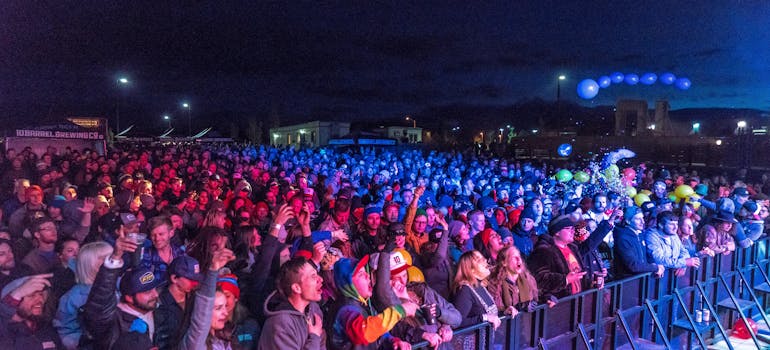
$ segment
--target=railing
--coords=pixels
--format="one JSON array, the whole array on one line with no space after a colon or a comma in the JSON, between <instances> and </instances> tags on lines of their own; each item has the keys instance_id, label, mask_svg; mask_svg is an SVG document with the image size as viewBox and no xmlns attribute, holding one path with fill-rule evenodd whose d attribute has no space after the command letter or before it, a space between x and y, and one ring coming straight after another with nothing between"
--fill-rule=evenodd
<instances>
[{"instance_id":1,"label":"railing","mask_svg":"<svg viewBox=\"0 0 770 350\"><path fill-rule=\"evenodd\" d=\"M769 239L762 239L749 248L740 249L729 255L703 259L700 269L690 268L684 276L676 277L671 269L661 278L656 278L651 274L644 274L606 283L603 289L592 289L561 299L553 309L541 304L532 313L520 313L515 317L505 316L498 330L494 330L489 322L455 330L451 348L458 349L605 349L651 347L658 346L662 349L684 347L691 348L697 344L704 345L707 340L716 337L727 338L726 330L737 319L751 316L740 311L717 314L717 304L726 299L736 300L747 298L761 311L770 299L753 291L755 285L770 282L766 273L770 267L770 254L767 248ZM694 307L701 307L701 299L713 315L712 325L697 324L694 318ZM413 349L430 348L427 342L413 343ZM770 322L762 311L757 322ZM694 326L695 331L686 330L688 322ZM752 333L753 338L759 347L757 336Z\"/></svg>"}]
</instances>

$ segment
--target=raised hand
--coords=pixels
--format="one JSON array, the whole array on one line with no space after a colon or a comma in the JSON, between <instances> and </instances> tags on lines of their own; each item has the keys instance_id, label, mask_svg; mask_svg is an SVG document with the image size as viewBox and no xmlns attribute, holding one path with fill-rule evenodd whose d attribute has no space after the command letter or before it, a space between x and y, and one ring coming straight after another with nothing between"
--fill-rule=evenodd
<instances>
[{"instance_id":1,"label":"raised hand","mask_svg":"<svg viewBox=\"0 0 770 350\"><path fill-rule=\"evenodd\" d=\"M284 225L289 219L294 217L295 215L293 211L289 205L283 204L279 209L275 219L274 220L274 224Z\"/></svg>"},{"instance_id":2,"label":"raised hand","mask_svg":"<svg viewBox=\"0 0 770 350\"><path fill-rule=\"evenodd\" d=\"M78 208L79 211L85 213L92 213L95 207L95 199L90 197L84 199L82 207Z\"/></svg>"},{"instance_id":3,"label":"raised hand","mask_svg":"<svg viewBox=\"0 0 770 350\"><path fill-rule=\"evenodd\" d=\"M118 237L116 241L112 257L115 260L122 260L122 257L125 252L134 253L138 247L136 242L126 237L123 230L118 230Z\"/></svg>"},{"instance_id":4,"label":"raised hand","mask_svg":"<svg viewBox=\"0 0 770 350\"><path fill-rule=\"evenodd\" d=\"M213 252L209 269L212 271L217 271L224 267L228 262L234 260L235 256L233 252L227 248L223 248L219 250L214 252Z\"/></svg>"},{"instance_id":5,"label":"raised hand","mask_svg":"<svg viewBox=\"0 0 770 350\"><path fill-rule=\"evenodd\" d=\"M12 291L11 290L10 296L16 300L20 300L25 297L29 295L47 288L51 287L51 283L48 279L53 277L53 273L48 273L46 274L42 274L30 276L24 283Z\"/></svg>"}]
</instances>

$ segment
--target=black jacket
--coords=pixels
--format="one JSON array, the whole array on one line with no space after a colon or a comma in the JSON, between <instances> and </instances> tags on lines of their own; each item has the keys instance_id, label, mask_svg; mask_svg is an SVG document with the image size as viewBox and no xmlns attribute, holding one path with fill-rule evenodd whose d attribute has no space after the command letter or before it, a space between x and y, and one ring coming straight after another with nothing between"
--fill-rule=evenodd
<instances>
[{"instance_id":1,"label":"black jacket","mask_svg":"<svg viewBox=\"0 0 770 350\"><path fill-rule=\"evenodd\" d=\"M434 253L426 252L423 248L421 257L422 263L422 270L427 284L441 296L445 299L449 299L451 292L451 287L453 272L452 264L448 255L449 233L445 229Z\"/></svg>"},{"instance_id":2,"label":"black jacket","mask_svg":"<svg viewBox=\"0 0 770 350\"><path fill-rule=\"evenodd\" d=\"M35 330L29 328L25 322L12 321L12 317L16 312L16 305L12 305L4 301L0 301L0 349L11 350L64 349L58 333L52 325L50 320L39 321Z\"/></svg>"},{"instance_id":3,"label":"black jacket","mask_svg":"<svg viewBox=\"0 0 770 350\"><path fill-rule=\"evenodd\" d=\"M156 344L160 350L172 348L172 342L183 321L184 315L184 311L179 305L166 287L160 294L159 299L159 306L154 312ZM192 297L190 294L188 297Z\"/></svg>"},{"instance_id":4,"label":"black jacket","mask_svg":"<svg viewBox=\"0 0 770 350\"><path fill-rule=\"evenodd\" d=\"M620 225L615 228L613 233L614 241L614 254L615 258L613 263L615 276L618 279L649 272L657 272L657 265L649 261L644 244L644 238L642 232L638 235L630 228L624 225Z\"/></svg>"},{"instance_id":5,"label":"black jacket","mask_svg":"<svg viewBox=\"0 0 770 350\"><path fill-rule=\"evenodd\" d=\"M98 272L93 284L86 303L83 307L84 313L84 337L88 336L92 342L93 349L109 349L113 346L122 333L128 333L132 323L137 317L124 312L117 308L117 299L115 295L117 280L122 271L120 268L112 269L106 267L102 265Z\"/></svg>"}]
</instances>

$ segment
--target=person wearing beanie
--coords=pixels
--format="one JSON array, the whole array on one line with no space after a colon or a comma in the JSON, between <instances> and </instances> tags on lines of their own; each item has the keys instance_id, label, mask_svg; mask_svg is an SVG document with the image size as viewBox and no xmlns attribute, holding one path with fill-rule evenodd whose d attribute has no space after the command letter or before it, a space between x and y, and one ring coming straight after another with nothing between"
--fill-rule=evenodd
<instances>
[{"instance_id":1,"label":"person wearing beanie","mask_svg":"<svg viewBox=\"0 0 770 350\"><path fill-rule=\"evenodd\" d=\"M260 337L261 329L259 324L249 313L246 307L239 302L241 295L237 276L233 274L223 274L218 277L217 284L217 290L222 292L226 300L225 307L227 314L227 319L223 329L216 331L222 334L218 338L231 339L233 347L240 349L252 349L256 347L257 342Z\"/></svg>"},{"instance_id":2,"label":"person wearing beanie","mask_svg":"<svg viewBox=\"0 0 770 350\"><path fill-rule=\"evenodd\" d=\"M453 220L449 225L448 233L451 240L449 246L449 255L453 263L456 264L463 253L467 251L467 241L471 240L468 224L460 220Z\"/></svg>"},{"instance_id":3,"label":"person wearing beanie","mask_svg":"<svg viewBox=\"0 0 770 350\"><path fill-rule=\"evenodd\" d=\"M561 298L578 293L590 286L590 276L586 277L587 272L583 264L583 259L578 247L574 242L575 230L575 225L568 216L561 216L552 220L548 228L548 234L541 235L528 261L528 265L533 273L541 291L541 301L547 301L552 297Z\"/></svg>"},{"instance_id":4,"label":"person wearing beanie","mask_svg":"<svg viewBox=\"0 0 770 350\"><path fill-rule=\"evenodd\" d=\"M409 205L404 223L406 229L407 241L416 251L418 255L423 244L429 241L429 232L426 232L428 220L424 211L418 211L418 203L425 190L421 185L414 190L414 197Z\"/></svg>"},{"instance_id":5,"label":"person wearing beanie","mask_svg":"<svg viewBox=\"0 0 770 350\"><path fill-rule=\"evenodd\" d=\"M334 349L380 349L386 347L401 349L403 340L390 336L389 332L402 318L414 316L418 306L411 302L399 303L390 287L390 254L378 254L377 282L373 289L371 275L368 270L369 255L365 256L361 260L343 258L334 263L334 281L343 298L342 303L335 315L331 344ZM379 301L387 306L379 314L373 307L370 300L376 290ZM408 342L403 344L408 347Z\"/></svg>"},{"instance_id":6,"label":"person wearing beanie","mask_svg":"<svg viewBox=\"0 0 770 350\"><path fill-rule=\"evenodd\" d=\"M355 257L360 257L381 250L387 240L385 228L381 224L381 207L371 206L364 209L363 219L357 228L357 233L351 243L352 252Z\"/></svg>"},{"instance_id":7,"label":"person wearing beanie","mask_svg":"<svg viewBox=\"0 0 770 350\"><path fill-rule=\"evenodd\" d=\"M497 232L490 228L487 228L474 237L474 248L485 256L491 265L497 259L497 255L502 248L504 248L501 237Z\"/></svg>"},{"instance_id":8,"label":"person wearing beanie","mask_svg":"<svg viewBox=\"0 0 770 350\"><path fill-rule=\"evenodd\" d=\"M613 234L615 244L613 248L614 252L615 261L613 265L615 278L620 279L627 277L649 272L655 272L658 277L662 277L665 270L663 265L649 261L643 241L643 236L641 235L644 230L644 215L641 208L634 206L629 206L624 211L624 215L623 222L615 227Z\"/></svg>"},{"instance_id":9,"label":"person wearing beanie","mask_svg":"<svg viewBox=\"0 0 770 350\"><path fill-rule=\"evenodd\" d=\"M524 259L528 258L534 248L534 244L537 240L537 235L535 231L534 232L536 215L534 211L531 207L527 207L521 211L517 225L512 230L513 243L520 252Z\"/></svg>"}]
</instances>

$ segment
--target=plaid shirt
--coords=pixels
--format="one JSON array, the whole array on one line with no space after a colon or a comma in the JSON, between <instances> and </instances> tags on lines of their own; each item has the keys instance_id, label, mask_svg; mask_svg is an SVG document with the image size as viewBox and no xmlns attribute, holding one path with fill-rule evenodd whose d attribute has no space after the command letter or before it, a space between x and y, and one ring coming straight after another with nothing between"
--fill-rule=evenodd
<instances>
[{"instance_id":1,"label":"plaid shirt","mask_svg":"<svg viewBox=\"0 0 770 350\"><path fill-rule=\"evenodd\" d=\"M163 280L168 278L167 271L170 264L165 263L161 258L154 246L144 248L145 250L142 261L142 266L151 269L157 278ZM185 254L185 250L184 246L179 246L171 243L172 256L172 260Z\"/></svg>"}]
</instances>

